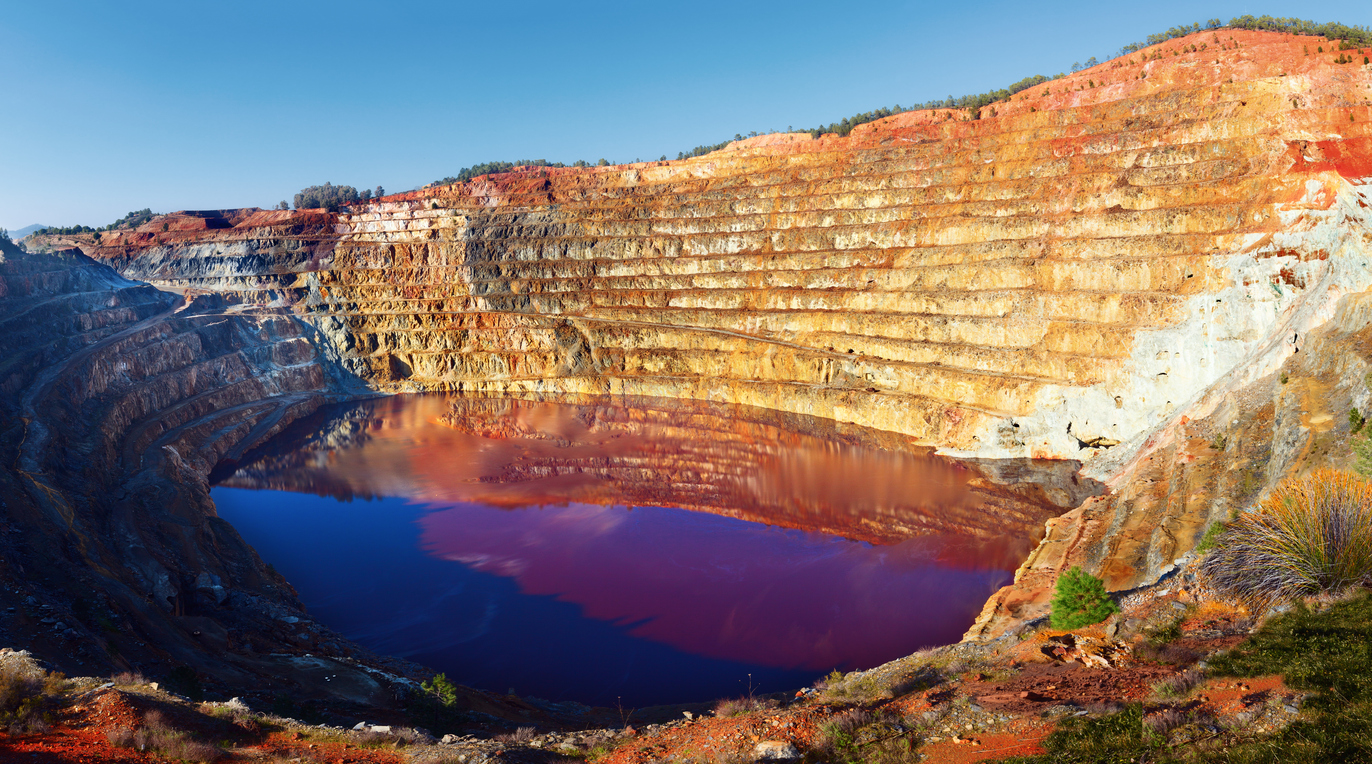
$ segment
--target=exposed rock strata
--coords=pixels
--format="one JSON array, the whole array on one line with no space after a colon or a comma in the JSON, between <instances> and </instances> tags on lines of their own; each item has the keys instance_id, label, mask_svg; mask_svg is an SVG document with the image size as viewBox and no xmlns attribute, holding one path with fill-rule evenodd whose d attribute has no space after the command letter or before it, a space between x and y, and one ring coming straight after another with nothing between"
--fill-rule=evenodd
<instances>
[{"instance_id":1,"label":"exposed rock strata","mask_svg":"<svg viewBox=\"0 0 1372 764\"><path fill-rule=\"evenodd\" d=\"M1361 223L1342 214L1361 199L1347 178L1362 174L1368 142L1367 72L1301 52L1308 39L1237 31L1169 43L1158 61L1111 62L1032 90L969 121L915 112L861 127L849 138L750 141L694 160L616 167L516 172L392 197L348 210L330 227L315 213L234 212L175 216L164 235L160 218L93 251L128 275L174 286L231 293L250 304L287 304L318 322L355 374L390 390L550 391L706 398L822 416L905 434L948 451L983 456L1078 457L1083 444L1133 446L1226 375L1270 369L1293 348L1279 341L1318 325L1340 292L1362 290L1370 271L1352 252ZM1170 49L1205 41L1212 49L1173 57Z\"/></svg>"},{"instance_id":2,"label":"exposed rock strata","mask_svg":"<svg viewBox=\"0 0 1372 764\"><path fill-rule=\"evenodd\" d=\"M169 288L223 295L237 327L291 325L295 334L262 339L296 360L261 366L282 391L247 392L251 384L224 369L258 424L270 415L256 401L334 388L355 377L374 389L643 395L717 400L823 417L893 432L949 453L985 457L1081 458L1117 491L1057 521L1016 585L992 602L978 633L991 634L1042 604L1042 585L1061 565L1080 560L1122 589L1153 579L1192 545L1204 523L1236 503L1229 460L1195 459L1194 437L1245 425L1245 457L1268 483L1302 464L1310 425L1278 402L1269 427L1257 396L1281 366L1315 375L1335 360L1311 357L1353 331L1351 301L1370 284L1368 197L1360 180L1372 174L1372 71L1358 64L1334 64L1336 53L1306 54L1323 40L1227 30L1175 40L1027 91L970 119L949 111L909 113L860 127L850 137L764 136L694 160L604 168L529 170L388 197L334 216L320 211L179 213L83 246L123 274ZM91 444L100 466L118 450L126 462L155 444L174 445L190 482L232 441L236 449L271 428L194 428L212 413L177 404L212 391L192 384L164 400L103 387L114 356L68 392L79 401L131 400L136 415L97 412L105 438ZM1324 384L1330 405L1354 395L1350 372ZM161 410L177 412L163 426L145 421ZM295 350L294 337L310 337L313 351Z\"/></svg>"}]
</instances>

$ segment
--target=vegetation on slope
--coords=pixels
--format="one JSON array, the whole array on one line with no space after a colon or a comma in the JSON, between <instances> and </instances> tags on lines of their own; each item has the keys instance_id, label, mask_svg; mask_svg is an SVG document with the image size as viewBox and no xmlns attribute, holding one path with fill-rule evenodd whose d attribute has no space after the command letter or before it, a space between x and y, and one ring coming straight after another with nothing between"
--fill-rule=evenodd
<instances>
[{"instance_id":1,"label":"vegetation on slope","mask_svg":"<svg viewBox=\"0 0 1372 764\"><path fill-rule=\"evenodd\" d=\"M1324 37L1341 41L1340 50L1372 45L1372 31L1365 27L1333 23L1321 23L1293 18L1245 15L1231 19L1227 24L1219 19L1212 19L1202 24L1180 25L1147 37L1145 41L1126 44L1115 55L1127 55L1147 47L1205 30L1234 29L1268 31ZM932 100L907 106L895 105L859 113L831 123L806 130L816 138L828 133L846 137L857 126L909 111L941 110L965 112L970 119L979 118L981 108L1006 100L1023 90L1067 76L1061 72L1054 75L1033 74L1003 88L980 93ZM434 186L465 182L482 175L508 172L519 166L550 167L561 168L569 165L540 160L492 161L464 168L456 174L436 181ZM724 148L732 141L726 140L715 144L701 145L677 155L678 160L701 156ZM1096 58L1091 57L1083 64L1072 64L1072 72L1098 65ZM569 166L584 167L589 163L578 161ZM745 136L737 133L733 140L742 140ZM608 164L602 158L598 165Z\"/></svg>"},{"instance_id":2,"label":"vegetation on slope","mask_svg":"<svg viewBox=\"0 0 1372 764\"><path fill-rule=\"evenodd\" d=\"M569 165L558 162L550 162L545 159L525 159L512 162L496 161L481 163L460 169L457 174L435 181L433 185L447 185L466 182L478 177L485 175L509 172L518 167L547 167L551 168L578 167L587 167L591 164L584 160L579 160ZM602 158L595 165L600 166L606 166L610 164L607 159Z\"/></svg>"},{"instance_id":3,"label":"vegetation on slope","mask_svg":"<svg viewBox=\"0 0 1372 764\"><path fill-rule=\"evenodd\" d=\"M1051 624L1054 629L1073 630L1100 622L1120 610L1107 593L1101 580L1084 571L1080 567L1074 566L1059 577L1051 604Z\"/></svg>"},{"instance_id":4,"label":"vegetation on slope","mask_svg":"<svg viewBox=\"0 0 1372 764\"><path fill-rule=\"evenodd\" d=\"M35 235L71 235L83 233L96 233L115 230L136 228L152 219L155 215L149 207L144 209L129 212L123 217L103 227L94 228L84 225L77 225L66 227L48 227L34 231Z\"/></svg>"},{"instance_id":5,"label":"vegetation on slope","mask_svg":"<svg viewBox=\"0 0 1372 764\"><path fill-rule=\"evenodd\" d=\"M342 206L370 200L374 193L369 189L363 189L360 193L356 188L346 185L333 186L329 181L321 186L310 186L302 190L294 196L295 209L315 209L322 208L332 212L338 211ZM374 195L379 198L384 195L384 189L378 185ZM284 202L277 206L281 209L287 209Z\"/></svg>"},{"instance_id":6,"label":"vegetation on slope","mask_svg":"<svg viewBox=\"0 0 1372 764\"><path fill-rule=\"evenodd\" d=\"M1263 734L1246 727L1217 728L1207 720L1178 714L1176 719L1164 719L1137 704L1110 716L1065 720L1042 744L1046 754L1010 759L1021 764L1089 762L1208 762L1259 763L1366 761L1372 756L1372 598L1362 591L1355 598L1334 604L1320 613L1301 605L1267 623L1247 641L1210 661L1210 675L1246 678L1280 673L1289 688L1314 693L1303 702L1301 716L1281 730ZM1211 732L1186 740L1186 734L1208 726Z\"/></svg>"},{"instance_id":7,"label":"vegetation on slope","mask_svg":"<svg viewBox=\"0 0 1372 764\"><path fill-rule=\"evenodd\" d=\"M1372 570L1372 484L1351 473L1322 469L1309 475L1285 480L1258 506L1236 517L1216 541L1215 548L1205 559L1202 570L1217 590L1258 612L1274 603L1290 601L1305 596L1336 593L1366 581Z\"/></svg>"}]
</instances>

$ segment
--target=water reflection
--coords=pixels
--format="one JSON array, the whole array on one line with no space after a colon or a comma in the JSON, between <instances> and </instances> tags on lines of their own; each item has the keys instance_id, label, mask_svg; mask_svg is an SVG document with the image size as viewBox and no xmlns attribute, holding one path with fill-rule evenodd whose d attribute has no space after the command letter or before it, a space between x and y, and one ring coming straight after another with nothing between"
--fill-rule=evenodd
<instances>
[{"instance_id":1,"label":"water reflection","mask_svg":"<svg viewBox=\"0 0 1372 764\"><path fill-rule=\"evenodd\" d=\"M221 487L309 493L341 499L382 497L405 498L420 511L400 512L384 502L357 524L359 535L401 517L415 538L373 552L395 559L414 554L515 583L521 596L577 605L570 617L608 624L620 638L668 646L684 687L706 661L735 673L754 667L775 669L776 681L795 681L795 673L867 667L928 645L956 641L991 591L1006 582L1057 507L1025 499L961 464L924 454L871 446L878 436L841 432L830 424L753 409L656 400L576 405L426 394L334 407L291 429L223 477ZM273 555L301 556L300 544L281 539L279 501L269 511L221 488L215 494L222 513L290 579L319 618L376 649L479 676L471 661L476 623L494 611L454 624L438 613L374 614L330 593L329 581L342 581L323 554L299 569ZM499 628L546 631L549 641L584 626L548 623L546 612L532 622L512 622ZM473 612L447 585L417 608ZM544 695L578 697L578 691L550 664ZM496 637L485 662L509 664ZM653 701L695 699L663 686ZM416 580L403 585L423 589L434 581ZM736 690L732 686L706 691L720 696Z\"/></svg>"}]
</instances>

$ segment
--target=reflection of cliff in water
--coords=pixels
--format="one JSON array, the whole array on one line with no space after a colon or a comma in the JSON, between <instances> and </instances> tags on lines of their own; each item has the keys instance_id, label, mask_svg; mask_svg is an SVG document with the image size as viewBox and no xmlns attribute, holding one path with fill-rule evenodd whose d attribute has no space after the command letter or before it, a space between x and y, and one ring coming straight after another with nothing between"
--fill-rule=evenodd
<instances>
[{"instance_id":1,"label":"reflection of cliff in water","mask_svg":"<svg viewBox=\"0 0 1372 764\"><path fill-rule=\"evenodd\" d=\"M393 496L429 503L474 502L508 508L569 504L678 507L882 544L931 535L962 537L964 551L981 556L991 549L973 550L991 541L1010 570L1042 533L1043 523L1093 491L1075 480L1075 463L970 465L912 449L895 436L759 409L662 399L606 400L577 404L437 395L388 398L328 407L247 457L222 486L307 492L339 498Z\"/></svg>"}]
</instances>

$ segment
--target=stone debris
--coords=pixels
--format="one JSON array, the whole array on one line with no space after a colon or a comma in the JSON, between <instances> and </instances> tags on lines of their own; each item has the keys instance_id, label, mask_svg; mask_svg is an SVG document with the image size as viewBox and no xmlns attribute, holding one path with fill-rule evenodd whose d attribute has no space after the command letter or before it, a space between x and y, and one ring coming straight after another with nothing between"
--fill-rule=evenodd
<instances>
[{"instance_id":1,"label":"stone debris","mask_svg":"<svg viewBox=\"0 0 1372 764\"><path fill-rule=\"evenodd\" d=\"M1132 650L1128 644L1111 639L1077 634L1066 634L1048 638L1041 649L1042 653L1053 660L1065 663L1074 661L1089 668L1106 669L1122 665L1129 660Z\"/></svg>"}]
</instances>

